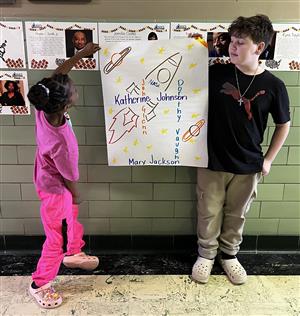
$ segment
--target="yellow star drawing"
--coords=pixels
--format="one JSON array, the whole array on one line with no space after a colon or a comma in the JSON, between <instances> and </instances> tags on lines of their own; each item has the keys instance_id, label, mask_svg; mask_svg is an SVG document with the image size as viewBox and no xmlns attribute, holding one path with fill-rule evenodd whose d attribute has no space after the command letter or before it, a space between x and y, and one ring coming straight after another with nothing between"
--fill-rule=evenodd
<instances>
[{"instance_id":1,"label":"yellow star drawing","mask_svg":"<svg viewBox=\"0 0 300 316\"><path fill-rule=\"evenodd\" d=\"M126 153L128 153L128 147L127 146L123 148L123 152Z\"/></svg>"},{"instance_id":2,"label":"yellow star drawing","mask_svg":"<svg viewBox=\"0 0 300 316\"><path fill-rule=\"evenodd\" d=\"M158 52L159 54L163 54L165 51L165 49L161 47Z\"/></svg>"},{"instance_id":3,"label":"yellow star drawing","mask_svg":"<svg viewBox=\"0 0 300 316\"><path fill-rule=\"evenodd\" d=\"M170 110L171 109L164 109L163 112L164 116L165 115L169 114Z\"/></svg>"},{"instance_id":4,"label":"yellow star drawing","mask_svg":"<svg viewBox=\"0 0 300 316\"><path fill-rule=\"evenodd\" d=\"M112 115L114 111L112 107L111 106L108 110L109 115Z\"/></svg>"},{"instance_id":5,"label":"yellow star drawing","mask_svg":"<svg viewBox=\"0 0 300 316\"><path fill-rule=\"evenodd\" d=\"M115 158L113 158L112 161L113 164L117 163L117 159Z\"/></svg>"},{"instance_id":6,"label":"yellow star drawing","mask_svg":"<svg viewBox=\"0 0 300 316\"><path fill-rule=\"evenodd\" d=\"M198 94L199 93L201 89L194 89L191 91L195 94Z\"/></svg>"},{"instance_id":7,"label":"yellow star drawing","mask_svg":"<svg viewBox=\"0 0 300 316\"><path fill-rule=\"evenodd\" d=\"M147 145L146 147L149 152L153 147L153 145Z\"/></svg>"},{"instance_id":8,"label":"yellow star drawing","mask_svg":"<svg viewBox=\"0 0 300 316\"><path fill-rule=\"evenodd\" d=\"M195 156L195 160L199 161L200 159L201 161L201 157L199 156Z\"/></svg>"},{"instance_id":9,"label":"yellow star drawing","mask_svg":"<svg viewBox=\"0 0 300 316\"><path fill-rule=\"evenodd\" d=\"M194 44L191 44L187 45L188 50L191 50L193 48Z\"/></svg>"},{"instance_id":10,"label":"yellow star drawing","mask_svg":"<svg viewBox=\"0 0 300 316\"><path fill-rule=\"evenodd\" d=\"M191 117L194 118L200 117L199 116L199 114L197 113L193 113Z\"/></svg>"},{"instance_id":11,"label":"yellow star drawing","mask_svg":"<svg viewBox=\"0 0 300 316\"><path fill-rule=\"evenodd\" d=\"M109 52L108 48L105 48L103 51L103 55L106 56L110 53Z\"/></svg>"},{"instance_id":12,"label":"yellow star drawing","mask_svg":"<svg viewBox=\"0 0 300 316\"><path fill-rule=\"evenodd\" d=\"M161 132L162 135L167 135L168 133L168 129L162 129Z\"/></svg>"},{"instance_id":13,"label":"yellow star drawing","mask_svg":"<svg viewBox=\"0 0 300 316\"><path fill-rule=\"evenodd\" d=\"M136 146L140 143L139 142L136 138L133 143L134 146Z\"/></svg>"},{"instance_id":14,"label":"yellow star drawing","mask_svg":"<svg viewBox=\"0 0 300 316\"><path fill-rule=\"evenodd\" d=\"M141 58L140 61L141 64L144 64L145 60L144 58Z\"/></svg>"},{"instance_id":15,"label":"yellow star drawing","mask_svg":"<svg viewBox=\"0 0 300 316\"><path fill-rule=\"evenodd\" d=\"M196 67L198 65L196 63L192 63L189 65L189 69L192 69Z\"/></svg>"},{"instance_id":16,"label":"yellow star drawing","mask_svg":"<svg viewBox=\"0 0 300 316\"><path fill-rule=\"evenodd\" d=\"M115 82L118 84L122 82L122 77L119 76L119 78L118 76Z\"/></svg>"},{"instance_id":17,"label":"yellow star drawing","mask_svg":"<svg viewBox=\"0 0 300 316\"><path fill-rule=\"evenodd\" d=\"M192 137L188 142L192 144L196 143L195 142L195 141Z\"/></svg>"}]
</instances>

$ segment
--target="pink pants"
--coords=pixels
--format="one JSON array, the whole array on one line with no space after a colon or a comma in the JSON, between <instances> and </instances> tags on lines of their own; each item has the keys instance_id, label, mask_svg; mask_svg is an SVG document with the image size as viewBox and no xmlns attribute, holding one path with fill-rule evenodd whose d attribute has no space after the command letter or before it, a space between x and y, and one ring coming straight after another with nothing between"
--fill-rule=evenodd
<instances>
[{"instance_id":1,"label":"pink pants","mask_svg":"<svg viewBox=\"0 0 300 316\"><path fill-rule=\"evenodd\" d=\"M38 194L41 201L41 207L40 209L42 221L46 237L46 239L43 245L42 253L37 265L36 271L32 274L32 278L37 286L42 286L51 281L56 277L60 267L60 265L65 255L72 255L80 252L85 243L82 239L83 235L83 226L77 221L78 211L78 205L73 205L71 193L66 189L63 194L53 194L39 191ZM62 223L63 219L66 219L67 225L67 252L63 254L63 246Z\"/></svg>"}]
</instances>

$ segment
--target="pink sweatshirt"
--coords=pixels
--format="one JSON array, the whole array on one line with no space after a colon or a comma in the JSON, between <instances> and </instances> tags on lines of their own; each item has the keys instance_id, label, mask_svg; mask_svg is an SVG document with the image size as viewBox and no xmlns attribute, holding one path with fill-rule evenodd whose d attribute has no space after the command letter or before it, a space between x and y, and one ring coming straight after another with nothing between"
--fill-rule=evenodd
<instances>
[{"instance_id":1,"label":"pink sweatshirt","mask_svg":"<svg viewBox=\"0 0 300 316\"><path fill-rule=\"evenodd\" d=\"M63 180L64 178L71 181L76 181L79 179L78 160L78 145L76 137L71 127L66 120L62 126L56 127L52 126L46 119L43 111L35 111L36 125L35 131L37 147L35 160L34 177L34 182L37 190L57 194L62 194L65 188Z\"/></svg>"}]
</instances>

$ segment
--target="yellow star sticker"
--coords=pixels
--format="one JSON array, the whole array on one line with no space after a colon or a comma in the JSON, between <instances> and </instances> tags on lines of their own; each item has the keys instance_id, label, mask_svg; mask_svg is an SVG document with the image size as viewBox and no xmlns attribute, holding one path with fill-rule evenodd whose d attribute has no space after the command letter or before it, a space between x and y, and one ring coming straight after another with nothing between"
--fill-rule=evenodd
<instances>
[{"instance_id":1,"label":"yellow star sticker","mask_svg":"<svg viewBox=\"0 0 300 316\"><path fill-rule=\"evenodd\" d=\"M113 115L112 114L114 111L112 107L111 106L108 110L109 115Z\"/></svg>"},{"instance_id":2,"label":"yellow star sticker","mask_svg":"<svg viewBox=\"0 0 300 316\"><path fill-rule=\"evenodd\" d=\"M195 94L198 94L200 91L200 89L194 89L191 91Z\"/></svg>"},{"instance_id":3,"label":"yellow star sticker","mask_svg":"<svg viewBox=\"0 0 300 316\"><path fill-rule=\"evenodd\" d=\"M193 113L191 117L194 118L200 117L199 116L199 114L195 113Z\"/></svg>"},{"instance_id":4,"label":"yellow star sticker","mask_svg":"<svg viewBox=\"0 0 300 316\"><path fill-rule=\"evenodd\" d=\"M161 132L162 135L167 135L168 133L168 129L162 129Z\"/></svg>"},{"instance_id":5,"label":"yellow star sticker","mask_svg":"<svg viewBox=\"0 0 300 316\"><path fill-rule=\"evenodd\" d=\"M136 146L140 143L139 142L136 138L133 143L134 146Z\"/></svg>"},{"instance_id":6,"label":"yellow star sticker","mask_svg":"<svg viewBox=\"0 0 300 316\"><path fill-rule=\"evenodd\" d=\"M128 147L127 146L123 148L123 152L126 153L128 153Z\"/></svg>"},{"instance_id":7,"label":"yellow star sticker","mask_svg":"<svg viewBox=\"0 0 300 316\"><path fill-rule=\"evenodd\" d=\"M160 47L158 53L161 54L163 54L165 51L165 49L161 47L161 49Z\"/></svg>"},{"instance_id":8,"label":"yellow star sticker","mask_svg":"<svg viewBox=\"0 0 300 316\"><path fill-rule=\"evenodd\" d=\"M201 161L201 157L199 156L195 156L195 160L199 161L200 159Z\"/></svg>"},{"instance_id":9,"label":"yellow star sticker","mask_svg":"<svg viewBox=\"0 0 300 316\"><path fill-rule=\"evenodd\" d=\"M145 60L144 58L141 58L140 61L141 64L144 64Z\"/></svg>"},{"instance_id":10,"label":"yellow star sticker","mask_svg":"<svg viewBox=\"0 0 300 316\"><path fill-rule=\"evenodd\" d=\"M118 84L122 82L122 78L120 76L118 77L117 78L115 82Z\"/></svg>"},{"instance_id":11,"label":"yellow star sticker","mask_svg":"<svg viewBox=\"0 0 300 316\"><path fill-rule=\"evenodd\" d=\"M191 50L193 48L194 44L191 44L187 45L188 50Z\"/></svg>"},{"instance_id":12,"label":"yellow star sticker","mask_svg":"<svg viewBox=\"0 0 300 316\"><path fill-rule=\"evenodd\" d=\"M192 63L189 65L189 69L192 69L196 67L198 65L196 63Z\"/></svg>"},{"instance_id":13,"label":"yellow star sticker","mask_svg":"<svg viewBox=\"0 0 300 316\"><path fill-rule=\"evenodd\" d=\"M112 161L113 164L117 163L117 159L115 158L113 158Z\"/></svg>"},{"instance_id":14,"label":"yellow star sticker","mask_svg":"<svg viewBox=\"0 0 300 316\"><path fill-rule=\"evenodd\" d=\"M153 145L148 145L146 146L147 150L151 151L150 150L153 148Z\"/></svg>"},{"instance_id":15,"label":"yellow star sticker","mask_svg":"<svg viewBox=\"0 0 300 316\"><path fill-rule=\"evenodd\" d=\"M110 53L109 52L108 48L105 48L103 51L103 55L106 56Z\"/></svg>"},{"instance_id":16,"label":"yellow star sticker","mask_svg":"<svg viewBox=\"0 0 300 316\"><path fill-rule=\"evenodd\" d=\"M164 109L163 112L164 116L165 115L169 114L170 110L171 109Z\"/></svg>"}]
</instances>

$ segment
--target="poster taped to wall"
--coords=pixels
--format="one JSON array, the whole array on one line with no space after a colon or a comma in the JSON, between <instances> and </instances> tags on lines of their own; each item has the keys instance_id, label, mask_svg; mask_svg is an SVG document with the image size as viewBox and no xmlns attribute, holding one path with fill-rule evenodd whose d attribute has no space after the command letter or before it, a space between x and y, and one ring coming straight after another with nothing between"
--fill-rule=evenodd
<instances>
[{"instance_id":1,"label":"poster taped to wall","mask_svg":"<svg viewBox=\"0 0 300 316\"><path fill-rule=\"evenodd\" d=\"M169 31L170 27L170 23L98 23L99 31L99 42L101 46L104 43L135 41L160 40L169 39L170 34Z\"/></svg>"},{"instance_id":2,"label":"poster taped to wall","mask_svg":"<svg viewBox=\"0 0 300 316\"><path fill-rule=\"evenodd\" d=\"M208 48L209 65L220 62L225 63L229 62L229 54L228 49L230 41L230 38L227 30L230 24L228 23L217 24L215 23L201 23L179 22L172 22L171 25L170 37L173 39L177 39L191 37L195 38L199 37L203 39L207 42Z\"/></svg>"},{"instance_id":3,"label":"poster taped to wall","mask_svg":"<svg viewBox=\"0 0 300 316\"><path fill-rule=\"evenodd\" d=\"M273 40L274 43L271 42L271 47L274 51L274 61L271 60L269 63L265 62L267 67L273 70L300 70L300 24L275 24L273 26L276 32L276 40Z\"/></svg>"},{"instance_id":4,"label":"poster taped to wall","mask_svg":"<svg viewBox=\"0 0 300 316\"><path fill-rule=\"evenodd\" d=\"M25 56L24 39L23 34L23 26L21 21L17 22L18 21L1 21L0 24L0 68L17 69L22 69L26 67Z\"/></svg>"},{"instance_id":5,"label":"poster taped to wall","mask_svg":"<svg viewBox=\"0 0 300 316\"><path fill-rule=\"evenodd\" d=\"M191 39L148 41L138 42L111 43L103 45L100 54L101 75L103 90L108 156L108 164L118 166L125 165L136 166L145 165L168 166L186 166L207 167L207 145L206 141L207 133L208 91L208 69L207 46L206 41Z\"/></svg>"},{"instance_id":6,"label":"poster taped to wall","mask_svg":"<svg viewBox=\"0 0 300 316\"><path fill-rule=\"evenodd\" d=\"M78 51L84 48L88 42L97 42L98 38L97 23L53 22L43 22L30 21L25 22L27 49L29 64L29 69L55 69L67 59L73 56ZM73 70L98 70L98 53L95 54L82 59L74 66Z\"/></svg>"},{"instance_id":7,"label":"poster taped to wall","mask_svg":"<svg viewBox=\"0 0 300 316\"><path fill-rule=\"evenodd\" d=\"M30 104L28 98L27 99L28 87L27 72L23 71L0 71L0 115L30 115Z\"/></svg>"},{"instance_id":8,"label":"poster taped to wall","mask_svg":"<svg viewBox=\"0 0 300 316\"><path fill-rule=\"evenodd\" d=\"M300 70L300 24L273 24L274 32L272 37L265 50L260 57L261 66L263 66L267 69L272 71L277 70L283 71L292 70ZM175 39L179 38L194 37L199 36L206 40L208 44L209 64L210 65L217 63L229 63L230 61L228 49L230 41L230 37L228 33L228 28L231 23L223 23L219 24L213 23L202 23L180 22L171 22L171 32L170 36Z\"/></svg>"}]
</instances>

